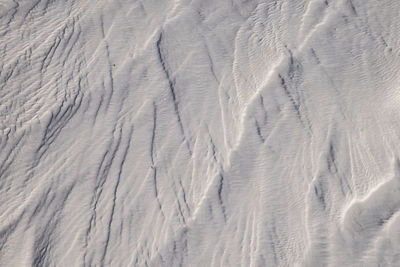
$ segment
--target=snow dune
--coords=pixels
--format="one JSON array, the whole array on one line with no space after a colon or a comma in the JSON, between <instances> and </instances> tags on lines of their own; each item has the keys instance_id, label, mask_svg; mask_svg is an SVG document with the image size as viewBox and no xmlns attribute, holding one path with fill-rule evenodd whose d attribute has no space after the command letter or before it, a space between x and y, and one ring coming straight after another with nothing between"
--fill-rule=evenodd
<instances>
[{"instance_id":1,"label":"snow dune","mask_svg":"<svg viewBox=\"0 0 400 267\"><path fill-rule=\"evenodd\" d=\"M400 142L399 104L400 50L400 2L392 0L310 0L222 1L200 0L87 1L1 0L0 5L0 266L400 266Z\"/></svg>"}]
</instances>

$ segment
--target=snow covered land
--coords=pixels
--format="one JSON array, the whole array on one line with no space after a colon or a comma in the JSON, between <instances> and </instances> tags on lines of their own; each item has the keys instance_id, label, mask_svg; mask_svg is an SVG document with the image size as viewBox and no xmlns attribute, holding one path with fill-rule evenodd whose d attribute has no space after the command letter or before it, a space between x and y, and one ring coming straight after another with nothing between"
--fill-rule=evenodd
<instances>
[{"instance_id":1,"label":"snow covered land","mask_svg":"<svg viewBox=\"0 0 400 267\"><path fill-rule=\"evenodd\" d=\"M5 0L0 0L0 266L201 266L400 266L400 1L395 0Z\"/></svg>"}]
</instances>

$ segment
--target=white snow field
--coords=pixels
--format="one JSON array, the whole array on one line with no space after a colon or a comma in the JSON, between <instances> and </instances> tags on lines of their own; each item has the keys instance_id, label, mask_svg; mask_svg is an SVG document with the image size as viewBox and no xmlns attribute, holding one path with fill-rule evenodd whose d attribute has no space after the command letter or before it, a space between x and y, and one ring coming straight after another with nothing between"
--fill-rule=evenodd
<instances>
[{"instance_id":1,"label":"white snow field","mask_svg":"<svg viewBox=\"0 0 400 267\"><path fill-rule=\"evenodd\" d=\"M0 0L0 266L201 266L400 266L400 0L103 0Z\"/></svg>"}]
</instances>

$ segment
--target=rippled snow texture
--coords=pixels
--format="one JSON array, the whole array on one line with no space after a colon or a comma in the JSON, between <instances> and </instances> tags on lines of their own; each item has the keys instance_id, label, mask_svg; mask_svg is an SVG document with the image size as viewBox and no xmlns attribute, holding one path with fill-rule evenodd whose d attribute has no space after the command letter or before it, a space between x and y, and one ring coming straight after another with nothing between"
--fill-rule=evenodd
<instances>
[{"instance_id":1,"label":"rippled snow texture","mask_svg":"<svg viewBox=\"0 0 400 267\"><path fill-rule=\"evenodd\" d=\"M1 0L0 5L0 266L400 266L400 2L395 0L258 0L154 0L122 1Z\"/></svg>"}]
</instances>

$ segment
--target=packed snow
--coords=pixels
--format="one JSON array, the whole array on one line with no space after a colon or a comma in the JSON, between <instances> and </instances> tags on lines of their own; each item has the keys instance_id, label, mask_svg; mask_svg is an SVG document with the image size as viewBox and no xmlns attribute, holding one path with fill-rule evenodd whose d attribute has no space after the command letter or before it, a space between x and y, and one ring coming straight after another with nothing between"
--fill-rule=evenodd
<instances>
[{"instance_id":1,"label":"packed snow","mask_svg":"<svg viewBox=\"0 0 400 267\"><path fill-rule=\"evenodd\" d=\"M126 0L113 1L55 0L0 0L0 266L376 266L400 266L400 1L392 0Z\"/></svg>"}]
</instances>

